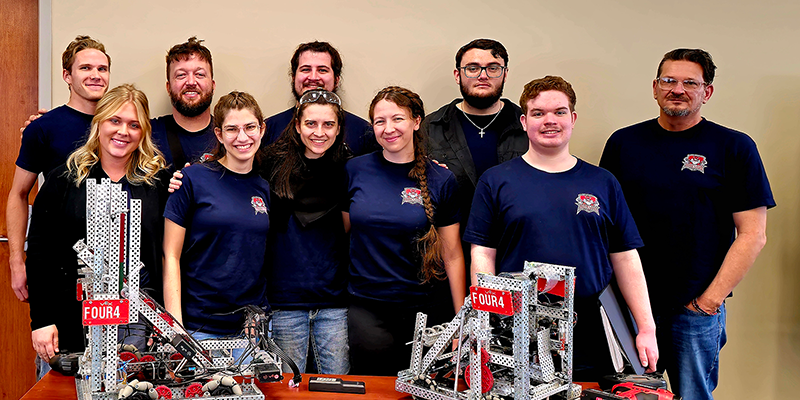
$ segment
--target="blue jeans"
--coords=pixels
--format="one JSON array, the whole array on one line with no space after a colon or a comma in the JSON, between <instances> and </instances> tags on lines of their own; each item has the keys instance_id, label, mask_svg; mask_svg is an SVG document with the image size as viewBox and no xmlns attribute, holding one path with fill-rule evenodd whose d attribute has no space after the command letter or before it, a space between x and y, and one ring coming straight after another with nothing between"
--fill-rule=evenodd
<instances>
[{"instance_id":1,"label":"blue jeans","mask_svg":"<svg viewBox=\"0 0 800 400\"><path fill-rule=\"evenodd\" d=\"M301 372L305 372L308 358L309 344L311 349L318 373L323 374L348 374L350 367L347 322L347 308L324 308L311 310L276 310L272 316L272 336L276 343L297 365ZM284 370L289 373L288 366L284 363Z\"/></svg>"},{"instance_id":2,"label":"blue jeans","mask_svg":"<svg viewBox=\"0 0 800 400\"><path fill-rule=\"evenodd\" d=\"M726 332L726 310L724 302L718 314L711 316L705 316L682 307L670 314L656 316L657 330L657 338L660 349L659 364L667 370L672 391L686 400L713 400L712 392L718 386L719 358L720 351L727 341Z\"/></svg>"}]
</instances>

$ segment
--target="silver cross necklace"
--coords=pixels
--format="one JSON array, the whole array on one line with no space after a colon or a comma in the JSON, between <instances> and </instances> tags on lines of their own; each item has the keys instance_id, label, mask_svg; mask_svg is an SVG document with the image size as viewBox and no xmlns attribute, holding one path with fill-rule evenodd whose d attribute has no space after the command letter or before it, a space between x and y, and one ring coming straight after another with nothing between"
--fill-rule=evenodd
<instances>
[{"instance_id":1,"label":"silver cross necklace","mask_svg":"<svg viewBox=\"0 0 800 400\"><path fill-rule=\"evenodd\" d=\"M501 112L502 108L496 113L492 119L486 126L482 127L480 127L471 120L466 112L459 108L462 112L467 120L474 126L478 129L479 129L479 134L481 138L483 138L485 134L485 130L495 121Z\"/></svg>"}]
</instances>

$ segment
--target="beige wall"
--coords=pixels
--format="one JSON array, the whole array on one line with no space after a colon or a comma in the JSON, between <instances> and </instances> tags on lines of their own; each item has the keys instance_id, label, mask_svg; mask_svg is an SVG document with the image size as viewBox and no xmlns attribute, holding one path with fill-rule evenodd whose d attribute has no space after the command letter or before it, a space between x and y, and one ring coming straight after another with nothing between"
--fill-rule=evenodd
<instances>
[{"instance_id":1,"label":"beige wall","mask_svg":"<svg viewBox=\"0 0 800 400\"><path fill-rule=\"evenodd\" d=\"M749 133L759 145L779 207L769 212L768 245L729 303L729 342L721 356L722 370L717 399L795 399L800 368L800 257L797 235L800 214L792 199L800 199L800 133L800 53L798 49L800 6L796 1L762 1L724 0L655 2L633 0L548 2L542 1L447 1L413 0L386 2L372 0L279 2L237 0L184 2L159 0L114 1L61 0L52 3L52 104L57 105L67 101L68 92L61 78L60 55L67 43L78 34L88 34L104 42L112 58L112 86L133 81L150 96L153 116L171 112L165 90L165 50L197 34L213 52L218 95L236 89L253 93L267 115L287 109L292 100L287 76L289 58L298 43L318 39L332 42L344 56L343 98L349 111L365 116L368 102L376 91L389 84L405 85L421 94L430 112L460 95L452 77L455 50L473 38L488 37L502 41L511 53L505 95L516 102L524 83L547 74L560 75L573 83L577 92L579 118L573 138L572 153L594 164L598 161L604 142L613 130L658 115L650 87L660 56L675 47L702 47L712 53L719 67L714 96L703 110L708 119Z\"/></svg>"}]
</instances>

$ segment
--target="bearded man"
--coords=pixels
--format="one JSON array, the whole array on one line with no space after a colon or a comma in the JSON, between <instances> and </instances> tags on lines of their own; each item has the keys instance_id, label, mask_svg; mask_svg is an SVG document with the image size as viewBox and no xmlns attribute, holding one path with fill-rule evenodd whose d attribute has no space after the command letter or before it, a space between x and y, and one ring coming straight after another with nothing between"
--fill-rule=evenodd
<instances>
[{"instance_id":1,"label":"bearded man","mask_svg":"<svg viewBox=\"0 0 800 400\"><path fill-rule=\"evenodd\" d=\"M445 165L454 173L458 182L457 196L460 206L462 220L460 225L462 230L466 227L474 192L479 178L487 169L520 156L528 150L528 138L520 122L521 108L509 100L501 97L505 81L508 75L508 52L500 42L489 39L475 39L459 49L455 57L456 65L454 77L463 97L454 100L426 117L422 123L429 136L430 154L438 162ZM466 243L462 246L465 250L466 265L470 266L469 251L470 245Z\"/></svg>"},{"instance_id":2,"label":"bearded man","mask_svg":"<svg viewBox=\"0 0 800 400\"><path fill-rule=\"evenodd\" d=\"M195 37L190 37L187 42L175 45L168 52L166 58L167 65L166 69L167 75L166 90L170 97L173 110L171 114L152 119L153 139L163 153L168 164L173 169L182 168L187 161L193 163L200 160L213 149L216 142L213 129L213 124L210 107L213 99L215 85L211 52Z\"/></svg>"}]
</instances>

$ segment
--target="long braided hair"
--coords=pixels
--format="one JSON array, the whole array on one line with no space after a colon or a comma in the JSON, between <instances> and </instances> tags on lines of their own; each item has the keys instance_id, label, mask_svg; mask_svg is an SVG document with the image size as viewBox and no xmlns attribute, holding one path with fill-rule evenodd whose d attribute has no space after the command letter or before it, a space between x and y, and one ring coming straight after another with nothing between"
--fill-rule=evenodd
<instances>
[{"instance_id":1,"label":"long braided hair","mask_svg":"<svg viewBox=\"0 0 800 400\"><path fill-rule=\"evenodd\" d=\"M414 161L414 166L409 173L409 177L415 180L420 188L425 213L430 226L427 232L417 240L417 248L422 260L422 264L419 275L423 284L435 279L442 280L446 278L443 259L443 246L437 230L434 224L435 208L432 203L427 178L427 168L429 159L427 153L427 135L421 128L413 131ZM374 109L377 103L384 99L408 110L414 119L425 117L424 105L419 95L407 89L396 86L390 86L379 91L370 104L369 113L370 120L374 120Z\"/></svg>"}]
</instances>

